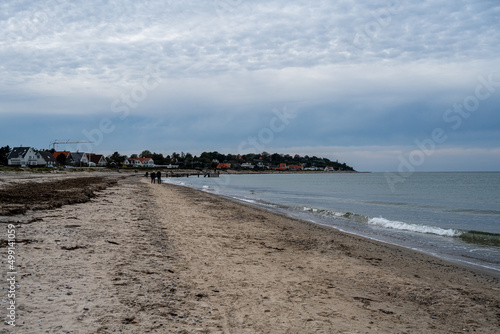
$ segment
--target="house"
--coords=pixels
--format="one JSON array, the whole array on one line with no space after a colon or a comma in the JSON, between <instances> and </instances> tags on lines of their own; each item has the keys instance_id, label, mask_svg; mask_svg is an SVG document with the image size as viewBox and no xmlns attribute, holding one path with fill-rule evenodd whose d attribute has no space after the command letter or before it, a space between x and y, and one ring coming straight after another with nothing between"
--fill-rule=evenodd
<instances>
[{"instance_id":1,"label":"house","mask_svg":"<svg viewBox=\"0 0 500 334\"><path fill-rule=\"evenodd\" d=\"M280 162L279 167L275 167L272 169L279 170L288 170L288 165L287 167L286 163L281 163Z\"/></svg>"},{"instance_id":2,"label":"house","mask_svg":"<svg viewBox=\"0 0 500 334\"><path fill-rule=\"evenodd\" d=\"M122 163L123 166L133 166L133 163L134 159L126 158Z\"/></svg>"},{"instance_id":3,"label":"house","mask_svg":"<svg viewBox=\"0 0 500 334\"><path fill-rule=\"evenodd\" d=\"M124 166L137 167L155 167L153 159L149 158L128 158L124 160L123 164Z\"/></svg>"},{"instance_id":4,"label":"house","mask_svg":"<svg viewBox=\"0 0 500 334\"><path fill-rule=\"evenodd\" d=\"M71 152L67 157L67 163L77 166L87 166L89 163L88 157L86 153L80 152Z\"/></svg>"},{"instance_id":5,"label":"house","mask_svg":"<svg viewBox=\"0 0 500 334\"><path fill-rule=\"evenodd\" d=\"M227 169L231 168L231 164L229 163L220 163L217 165L217 169Z\"/></svg>"},{"instance_id":6,"label":"house","mask_svg":"<svg viewBox=\"0 0 500 334\"><path fill-rule=\"evenodd\" d=\"M46 151L36 151L30 147L15 147L10 153L8 157L8 165L17 166L53 166L56 160L50 152Z\"/></svg>"},{"instance_id":7,"label":"house","mask_svg":"<svg viewBox=\"0 0 500 334\"><path fill-rule=\"evenodd\" d=\"M88 162L88 165L93 167L96 166L102 167L107 165L107 162L104 156L100 154L98 154L86 153L85 155Z\"/></svg>"},{"instance_id":8,"label":"house","mask_svg":"<svg viewBox=\"0 0 500 334\"><path fill-rule=\"evenodd\" d=\"M288 165L288 169L294 171L302 170L303 166L297 165Z\"/></svg>"},{"instance_id":9,"label":"house","mask_svg":"<svg viewBox=\"0 0 500 334\"><path fill-rule=\"evenodd\" d=\"M44 166L50 167L54 166L56 164L56 160L52 154L48 151L42 151L38 152L41 157L42 157L43 161L41 164L42 165L46 165Z\"/></svg>"},{"instance_id":10,"label":"house","mask_svg":"<svg viewBox=\"0 0 500 334\"><path fill-rule=\"evenodd\" d=\"M30 147L14 147L8 157L8 165L17 166L36 166L38 163L37 153Z\"/></svg>"},{"instance_id":11,"label":"house","mask_svg":"<svg viewBox=\"0 0 500 334\"><path fill-rule=\"evenodd\" d=\"M253 164L246 162L244 163L242 163L241 166L243 168L248 168L253 169L255 166Z\"/></svg>"},{"instance_id":12,"label":"house","mask_svg":"<svg viewBox=\"0 0 500 334\"><path fill-rule=\"evenodd\" d=\"M328 167L325 167L324 171L334 171L334 168L330 166L326 166Z\"/></svg>"}]
</instances>

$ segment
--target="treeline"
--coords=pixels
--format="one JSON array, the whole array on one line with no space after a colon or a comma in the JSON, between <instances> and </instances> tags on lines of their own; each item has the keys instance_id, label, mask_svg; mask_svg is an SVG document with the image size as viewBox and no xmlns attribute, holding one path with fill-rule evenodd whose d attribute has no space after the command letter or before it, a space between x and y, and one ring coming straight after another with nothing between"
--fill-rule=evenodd
<instances>
[{"instance_id":1,"label":"treeline","mask_svg":"<svg viewBox=\"0 0 500 334\"><path fill-rule=\"evenodd\" d=\"M254 165L256 169L264 169L278 166L282 163L289 165L300 165L306 168L316 167L319 168L331 167L336 170L347 171L355 171L352 167L337 161L332 161L326 158L306 155L305 156L285 154L263 152L259 154L224 154L216 151L212 152L202 152L199 156L184 152L178 153L175 152L170 155L165 156L160 153L156 153L146 150L138 154L134 154L127 158L150 158L154 160L155 165L177 165L181 168L194 168L198 169L211 168L216 168L219 163L229 163L237 168L246 163ZM117 164L122 163L127 157L116 152L107 157L108 161Z\"/></svg>"},{"instance_id":2,"label":"treeline","mask_svg":"<svg viewBox=\"0 0 500 334\"><path fill-rule=\"evenodd\" d=\"M179 168L189 168L198 169L217 168L218 163L230 163L233 168L247 168L240 166L246 163L252 165L254 169L268 169L278 166L283 163L290 165L299 165L305 168L320 168L331 167L335 170L346 171L355 171L352 167L337 161L332 161L326 158L306 155L305 156L285 154L263 152L259 154L224 154L216 151L210 152L203 152L199 156L183 152L179 153L175 152L165 156L161 153L150 152L148 149L138 154L133 154L130 156L122 155L118 151L106 157L108 166L121 167L127 158L149 158L153 159L155 165L178 165ZM7 165L7 161L11 148L8 146L0 147L0 165ZM48 150L53 153L54 150Z\"/></svg>"},{"instance_id":3,"label":"treeline","mask_svg":"<svg viewBox=\"0 0 500 334\"><path fill-rule=\"evenodd\" d=\"M7 165L8 161L8 157L11 151L11 149L8 144L7 146L1 147L0 148L0 165Z\"/></svg>"}]
</instances>

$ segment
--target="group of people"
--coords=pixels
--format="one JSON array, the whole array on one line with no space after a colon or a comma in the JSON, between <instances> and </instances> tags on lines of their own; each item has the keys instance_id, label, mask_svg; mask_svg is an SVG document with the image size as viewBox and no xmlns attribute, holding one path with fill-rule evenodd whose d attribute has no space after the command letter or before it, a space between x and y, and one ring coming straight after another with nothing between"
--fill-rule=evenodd
<instances>
[{"instance_id":1,"label":"group of people","mask_svg":"<svg viewBox=\"0 0 500 334\"><path fill-rule=\"evenodd\" d=\"M156 179L158 182L158 184L161 184L161 172L159 171L155 172L152 172L150 173L151 183L156 183ZM146 172L145 176L148 177L148 172Z\"/></svg>"}]
</instances>

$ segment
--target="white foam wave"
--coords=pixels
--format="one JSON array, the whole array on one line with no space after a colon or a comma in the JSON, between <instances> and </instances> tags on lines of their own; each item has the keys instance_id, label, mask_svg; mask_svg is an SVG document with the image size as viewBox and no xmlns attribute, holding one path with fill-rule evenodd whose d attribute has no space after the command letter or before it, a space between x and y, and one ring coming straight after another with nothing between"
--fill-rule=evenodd
<instances>
[{"instance_id":1,"label":"white foam wave","mask_svg":"<svg viewBox=\"0 0 500 334\"><path fill-rule=\"evenodd\" d=\"M255 204L257 202L254 200L242 198L237 198L240 200L244 202L251 203Z\"/></svg>"},{"instance_id":2,"label":"white foam wave","mask_svg":"<svg viewBox=\"0 0 500 334\"><path fill-rule=\"evenodd\" d=\"M311 212L318 213L328 216L343 217L345 217L347 214L343 212L338 212L329 210L319 209L315 208L303 207L303 211L307 211Z\"/></svg>"},{"instance_id":3,"label":"white foam wave","mask_svg":"<svg viewBox=\"0 0 500 334\"><path fill-rule=\"evenodd\" d=\"M409 231L422 233L426 233L439 235L453 237L458 236L461 234L459 231L452 229L445 229L431 226L414 224L397 221L393 221L380 217L376 218L372 218L368 220L368 224L392 229Z\"/></svg>"}]
</instances>

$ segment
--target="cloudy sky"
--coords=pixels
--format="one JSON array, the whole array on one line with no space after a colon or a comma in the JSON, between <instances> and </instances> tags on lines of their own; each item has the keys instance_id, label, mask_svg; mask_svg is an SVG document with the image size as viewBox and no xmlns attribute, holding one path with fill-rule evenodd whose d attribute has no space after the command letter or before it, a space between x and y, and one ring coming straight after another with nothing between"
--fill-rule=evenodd
<instances>
[{"instance_id":1,"label":"cloudy sky","mask_svg":"<svg viewBox=\"0 0 500 334\"><path fill-rule=\"evenodd\" d=\"M139 153L146 149L160 153L217 151L227 153L271 152L317 155L344 162L361 171L398 171L500 170L500 3L496 0L369 1L341 0L336 1L182 0L63 1L5 0L0 5L0 145L46 147L55 139L93 142L58 147L108 154L117 151L123 154Z\"/></svg>"}]
</instances>

